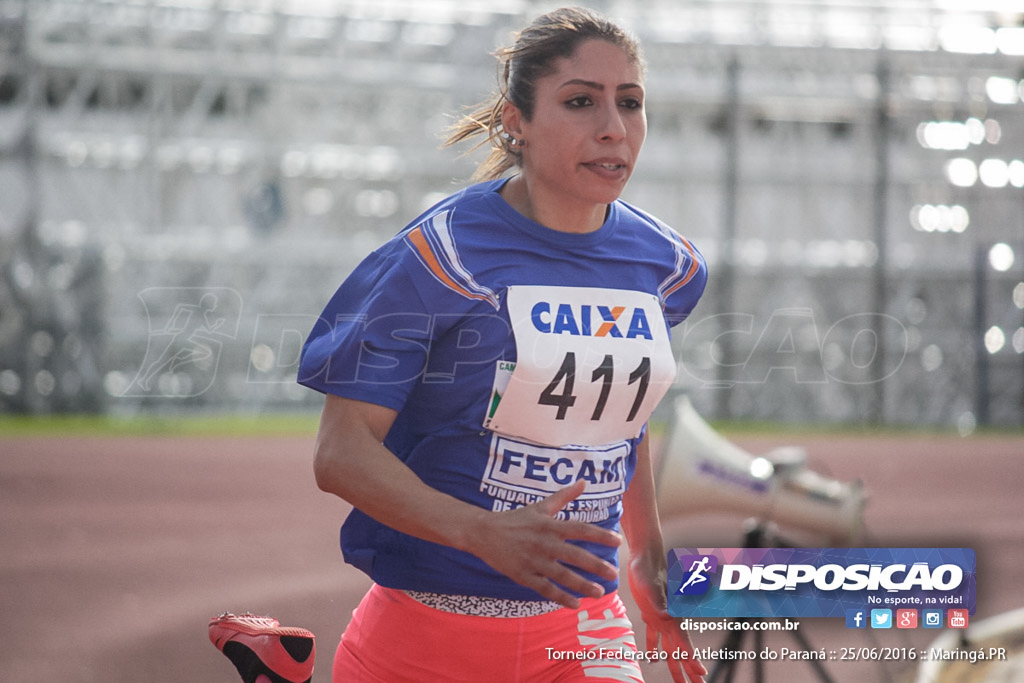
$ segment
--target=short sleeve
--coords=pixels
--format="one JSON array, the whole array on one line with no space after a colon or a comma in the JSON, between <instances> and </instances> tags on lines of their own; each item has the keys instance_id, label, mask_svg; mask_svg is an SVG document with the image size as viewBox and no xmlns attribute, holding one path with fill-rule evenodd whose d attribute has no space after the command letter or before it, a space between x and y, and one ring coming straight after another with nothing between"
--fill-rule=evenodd
<instances>
[{"instance_id":1,"label":"short sleeve","mask_svg":"<svg viewBox=\"0 0 1024 683\"><path fill-rule=\"evenodd\" d=\"M435 327L436 317L425 306L422 294L403 263L401 244L393 244L389 248L375 252L365 259L340 286L323 310L303 346L297 380L301 384L321 392L366 401L399 411L426 367L431 338L439 332Z\"/></svg>"},{"instance_id":2,"label":"short sleeve","mask_svg":"<svg viewBox=\"0 0 1024 683\"><path fill-rule=\"evenodd\" d=\"M675 326L685 321L696 306L703 294L706 286L708 274L706 261L701 253L689 240L673 233L673 237L677 240L677 256L674 276L663 287L663 296L666 320L670 326Z\"/></svg>"}]
</instances>

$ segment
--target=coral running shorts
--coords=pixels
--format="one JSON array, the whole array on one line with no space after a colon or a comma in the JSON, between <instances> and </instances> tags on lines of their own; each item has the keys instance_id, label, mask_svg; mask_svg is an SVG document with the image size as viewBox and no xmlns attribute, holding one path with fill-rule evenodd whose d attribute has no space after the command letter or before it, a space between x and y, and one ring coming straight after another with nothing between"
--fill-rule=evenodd
<instances>
[{"instance_id":1,"label":"coral running shorts","mask_svg":"<svg viewBox=\"0 0 1024 683\"><path fill-rule=\"evenodd\" d=\"M339 644L333 666L333 683L431 683L435 681L474 683L535 683L604 682L643 683L632 626L617 592L595 599L583 598L579 610L562 608L532 617L494 617L457 614L424 605L401 591L373 585L355 610Z\"/></svg>"}]
</instances>

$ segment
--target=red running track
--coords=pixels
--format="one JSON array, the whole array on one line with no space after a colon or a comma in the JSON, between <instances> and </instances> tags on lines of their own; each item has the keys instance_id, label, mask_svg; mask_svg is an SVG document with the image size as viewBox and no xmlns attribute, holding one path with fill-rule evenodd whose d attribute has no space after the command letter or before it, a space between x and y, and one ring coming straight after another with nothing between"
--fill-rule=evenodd
<instances>
[{"instance_id":1,"label":"red running track","mask_svg":"<svg viewBox=\"0 0 1024 683\"><path fill-rule=\"evenodd\" d=\"M232 665L207 641L206 621L223 611L269 613L286 625L304 626L317 633L319 654L314 681L326 682L337 638L369 580L342 562L336 532L348 506L316 489L311 472L312 437L265 438L55 437L0 440L0 677L1 683L236 682ZM1024 485L1024 438L1008 436L947 437L814 435L790 437L772 436L733 439L755 454L779 445L805 445L812 469L843 480L862 478L869 492L866 546L970 546L978 551L978 619L1024 605L1024 527L1021 502ZM809 620L800 629L815 647L928 645L937 632L849 632L839 620ZM666 521L666 538L674 545L733 546L741 542L740 519L708 517ZM835 681L899 681L914 670L910 662L879 664L832 662L828 667ZM805 663L769 664L768 681L814 681ZM644 665L649 683L670 681L662 666ZM722 636L708 633L697 639L699 646L717 648ZM786 636L769 637L769 648L796 647ZM749 670L741 669L736 680L750 680Z\"/></svg>"}]
</instances>

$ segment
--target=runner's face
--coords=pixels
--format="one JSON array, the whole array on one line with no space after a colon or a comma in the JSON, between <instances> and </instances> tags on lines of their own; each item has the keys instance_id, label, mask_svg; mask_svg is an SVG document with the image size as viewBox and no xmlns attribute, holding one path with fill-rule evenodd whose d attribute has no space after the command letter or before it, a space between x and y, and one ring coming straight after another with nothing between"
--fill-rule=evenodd
<instances>
[{"instance_id":1,"label":"runner's face","mask_svg":"<svg viewBox=\"0 0 1024 683\"><path fill-rule=\"evenodd\" d=\"M619 197L631 175L646 135L646 119L641 69L621 48L606 41L595 39L581 43L574 56L557 60L557 69L535 83L535 108L530 122L519 118L520 137L527 142L523 152L523 174L557 201L587 204L608 204Z\"/></svg>"}]
</instances>

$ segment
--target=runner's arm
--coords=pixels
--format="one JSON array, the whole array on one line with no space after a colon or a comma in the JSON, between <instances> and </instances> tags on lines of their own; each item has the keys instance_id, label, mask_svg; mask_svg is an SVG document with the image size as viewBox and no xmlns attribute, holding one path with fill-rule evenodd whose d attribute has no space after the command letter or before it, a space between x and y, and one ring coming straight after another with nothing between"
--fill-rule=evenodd
<instances>
[{"instance_id":1,"label":"runner's arm","mask_svg":"<svg viewBox=\"0 0 1024 683\"><path fill-rule=\"evenodd\" d=\"M584 481L575 483L532 505L506 512L492 512L470 504L430 487L382 444L395 418L396 411L370 403L327 395L315 444L314 471L319 488L340 497L381 523L406 534L470 552L501 573L537 591L543 597L570 607L578 607L578 599L558 585L591 597L603 595L603 588L565 565L570 565L610 580L618 574L614 567L586 550L565 541L572 539L617 546L621 540L617 534L588 523L553 519L557 511L582 493Z\"/></svg>"},{"instance_id":2,"label":"runner's arm","mask_svg":"<svg viewBox=\"0 0 1024 683\"><path fill-rule=\"evenodd\" d=\"M694 655L694 648L687 632L680 628L679 621L667 613L667 560L656 502L656 495L648 436L646 434L637 447L637 466L632 480L623 498L622 528L630 551L628 574L631 592L640 610L646 631L646 649L651 652L659 647L670 654L667 662L674 681L678 683L703 683L707 670ZM686 653L686 659L671 657L676 648Z\"/></svg>"}]
</instances>

